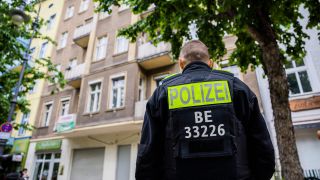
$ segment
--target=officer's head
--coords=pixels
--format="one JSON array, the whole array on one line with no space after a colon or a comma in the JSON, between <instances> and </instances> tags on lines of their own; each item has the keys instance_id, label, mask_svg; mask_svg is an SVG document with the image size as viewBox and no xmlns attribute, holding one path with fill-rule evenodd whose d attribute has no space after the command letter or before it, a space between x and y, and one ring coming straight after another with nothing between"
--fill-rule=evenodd
<instances>
[{"instance_id":1,"label":"officer's head","mask_svg":"<svg viewBox=\"0 0 320 180\"><path fill-rule=\"evenodd\" d=\"M184 69L186 65L192 62L199 61L203 62L207 64L211 67L214 65L210 59L207 46L199 40L192 40L183 45L183 46L180 52L179 59L179 64L181 69Z\"/></svg>"}]
</instances>

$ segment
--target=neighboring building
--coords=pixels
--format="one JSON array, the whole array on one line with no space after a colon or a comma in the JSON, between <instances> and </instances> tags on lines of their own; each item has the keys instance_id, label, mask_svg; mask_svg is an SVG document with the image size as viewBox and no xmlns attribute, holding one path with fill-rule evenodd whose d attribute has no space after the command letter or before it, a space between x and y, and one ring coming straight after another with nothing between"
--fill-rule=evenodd
<instances>
[{"instance_id":1,"label":"neighboring building","mask_svg":"<svg viewBox=\"0 0 320 180\"><path fill-rule=\"evenodd\" d=\"M289 100L292 113L292 119L295 130L296 141L301 164L304 170L305 176L312 176L312 174L317 174L320 179L320 156L319 152L320 146L320 141L317 137L317 132L320 128L320 59L319 57L320 45L317 34L318 32L314 29L310 30L305 30L310 37L310 39L306 41L306 47L307 54L302 62L298 62L292 61L285 66L289 85ZM263 79L263 72L262 68L258 68L257 73L262 101L264 111L264 115L270 126L270 130L273 137L273 141L276 147L277 146L274 126L274 121L267 78ZM305 10L301 9L302 15L306 15L309 13ZM306 20L304 19L300 21L302 25L306 25ZM277 154L277 158L279 158L278 151ZM278 160L278 166L279 164L279 159Z\"/></svg>"},{"instance_id":2,"label":"neighboring building","mask_svg":"<svg viewBox=\"0 0 320 180\"><path fill-rule=\"evenodd\" d=\"M122 179L133 180L134 176L137 151L137 146L140 139L140 133L147 100L164 77L170 74L179 72L178 64L174 62L171 56L171 48L169 44L161 43L156 47L145 37L141 37L137 43L131 43L125 38L116 36L118 30L135 22L146 14L133 15L128 7L124 6L118 7L112 6L112 14L104 13L94 14L94 3L90 0L64 0L63 16L59 23L59 29L56 38L58 43L51 56L53 61L65 75L69 85L62 90L54 94L50 92L56 85L45 83L35 124L37 128L30 143L26 166L32 179L99 179L118 180ZM249 85L259 97L259 91L255 73L242 74L237 67L226 67ZM234 37L226 37L227 47L231 51L234 47Z\"/></svg>"},{"instance_id":3,"label":"neighboring building","mask_svg":"<svg viewBox=\"0 0 320 180\"><path fill-rule=\"evenodd\" d=\"M41 7L39 14L39 16L48 23L41 28L41 33L53 39L55 38L58 29L58 25L59 19L61 15L63 4L57 2L53 0L45 0L40 3ZM45 80L37 80L34 88L27 94L26 98L30 104L30 111L27 115L17 111L17 114L15 122L17 123L34 125L36 120L39 107L40 99L42 94L42 90L44 85ZM13 155L22 155L22 162L21 167L23 167L25 162L29 144L29 141L33 132L20 128L12 132L12 136L14 140L12 151ZM50 57L53 49L53 45L47 42L47 40L39 39L34 38L31 43L31 50L32 54L30 54L31 57L29 61L29 65L33 65L34 59L45 57ZM38 9L39 4L34 8ZM19 157L16 159L19 161Z\"/></svg>"}]
</instances>

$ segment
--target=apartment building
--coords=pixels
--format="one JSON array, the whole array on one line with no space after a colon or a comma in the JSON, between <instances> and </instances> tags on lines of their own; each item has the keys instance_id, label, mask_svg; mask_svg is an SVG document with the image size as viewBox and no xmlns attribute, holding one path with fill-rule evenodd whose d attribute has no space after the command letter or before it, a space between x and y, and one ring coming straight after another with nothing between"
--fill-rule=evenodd
<instances>
[{"instance_id":1,"label":"apartment building","mask_svg":"<svg viewBox=\"0 0 320 180\"><path fill-rule=\"evenodd\" d=\"M59 22L59 28L56 38L58 45L53 49L52 60L65 75L68 85L62 90L54 94L50 92L55 88L55 84L45 83L42 94L35 124L36 128L30 143L26 165L29 169L31 179L95 179L134 180L134 176L137 147L140 137L140 133L147 100L163 78L170 74L180 71L178 65L174 62L170 52L172 47L166 43L159 43L156 47L143 35L135 44L122 37L117 37L118 30L135 22L146 14L133 15L127 6L112 6L112 14L94 12L95 4L90 0L64 0L62 17ZM242 74L236 66L224 68L233 72L236 76L247 83L259 97L259 91L255 73ZM227 47L231 52L234 48L235 37L225 37Z\"/></svg>"},{"instance_id":2,"label":"apartment building","mask_svg":"<svg viewBox=\"0 0 320 180\"><path fill-rule=\"evenodd\" d=\"M306 44L305 47L307 52L306 56L302 62L291 61L289 64L285 65L287 77L289 85L289 101L292 114L292 119L295 130L296 142L300 161L306 177L320 177L320 156L319 152L320 146L320 141L317 137L317 133L320 129L320 65L319 53L320 47L316 29L304 29L311 38L306 40ZM276 146L276 138L275 134L273 113L271 103L267 78L263 78L263 72L262 68L258 68L256 72L260 90L264 112L265 119L270 123L270 130L272 134L274 143ZM301 8L301 12L306 18L308 14L306 10ZM300 22L304 27L307 24L306 19L302 19Z\"/></svg>"},{"instance_id":3,"label":"apartment building","mask_svg":"<svg viewBox=\"0 0 320 180\"><path fill-rule=\"evenodd\" d=\"M53 0L46 0L40 2L34 9L40 10L39 15L45 22L44 26L40 30L42 34L44 34L50 38L54 39L56 35L58 28L58 23L61 15L63 4L57 2ZM17 112L16 121L17 123L34 125L36 120L39 107L40 99L42 94L42 90L44 86L44 80L37 80L35 85L33 89L27 94L26 98L30 104L30 112L26 114L20 113L22 112ZM21 167L23 167L25 162L29 144L29 141L32 135L32 131L28 131L23 128L18 128L20 129L12 131L12 136L14 140L12 151L12 153L15 157L15 161L21 162ZM30 56L29 65L34 65L34 60L42 58L50 57L53 49L53 45L46 40L42 39L33 39L31 43L31 52ZM44 69L40 69L44 71Z\"/></svg>"}]
</instances>

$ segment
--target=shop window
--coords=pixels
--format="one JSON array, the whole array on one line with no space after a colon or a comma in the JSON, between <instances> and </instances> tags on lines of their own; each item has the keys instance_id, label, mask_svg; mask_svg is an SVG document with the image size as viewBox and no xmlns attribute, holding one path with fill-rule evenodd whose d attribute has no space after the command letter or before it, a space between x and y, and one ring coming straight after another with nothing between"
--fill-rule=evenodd
<instances>
[{"instance_id":1,"label":"shop window","mask_svg":"<svg viewBox=\"0 0 320 180\"><path fill-rule=\"evenodd\" d=\"M304 61L299 62L295 61L291 61L285 65L286 69L287 78L289 86L289 95L291 96L296 95L300 95L314 91L313 90L313 89L309 79L308 70L306 66L305 65Z\"/></svg>"},{"instance_id":2,"label":"shop window","mask_svg":"<svg viewBox=\"0 0 320 180\"><path fill-rule=\"evenodd\" d=\"M44 153L42 154L37 154L35 167L34 172L34 179L37 180L57 180L58 178L59 166L61 153Z\"/></svg>"},{"instance_id":3,"label":"shop window","mask_svg":"<svg viewBox=\"0 0 320 180\"><path fill-rule=\"evenodd\" d=\"M130 178L130 169L131 149L131 145L120 145L118 146L117 161L116 178L116 180L129 180Z\"/></svg>"}]
</instances>

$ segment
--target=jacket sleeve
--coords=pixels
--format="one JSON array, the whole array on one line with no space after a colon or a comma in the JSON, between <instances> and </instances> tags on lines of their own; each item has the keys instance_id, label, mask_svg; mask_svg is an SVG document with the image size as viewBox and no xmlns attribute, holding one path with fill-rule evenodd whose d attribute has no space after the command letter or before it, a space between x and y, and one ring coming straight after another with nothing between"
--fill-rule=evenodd
<instances>
[{"instance_id":1,"label":"jacket sleeve","mask_svg":"<svg viewBox=\"0 0 320 180\"><path fill-rule=\"evenodd\" d=\"M235 83L235 88L238 89L235 93L236 103L235 105L242 108L237 108L237 114L243 122L245 128L247 139L247 144L249 165L254 179L261 180L270 180L275 170L275 158L273 145L267 128L266 123L260 111L258 101L254 93L244 84L238 80L235 80L240 83Z\"/></svg>"},{"instance_id":2,"label":"jacket sleeve","mask_svg":"<svg viewBox=\"0 0 320 180\"><path fill-rule=\"evenodd\" d=\"M136 164L136 171L135 175L137 180L154 180L161 179L162 171L163 168L162 163L164 137L164 128L161 119L161 109L158 101L159 95L159 90L157 89L149 100L146 106L146 110L144 118L143 127L142 127L140 144L138 146L138 152Z\"/></svg>"}]
</instances>

